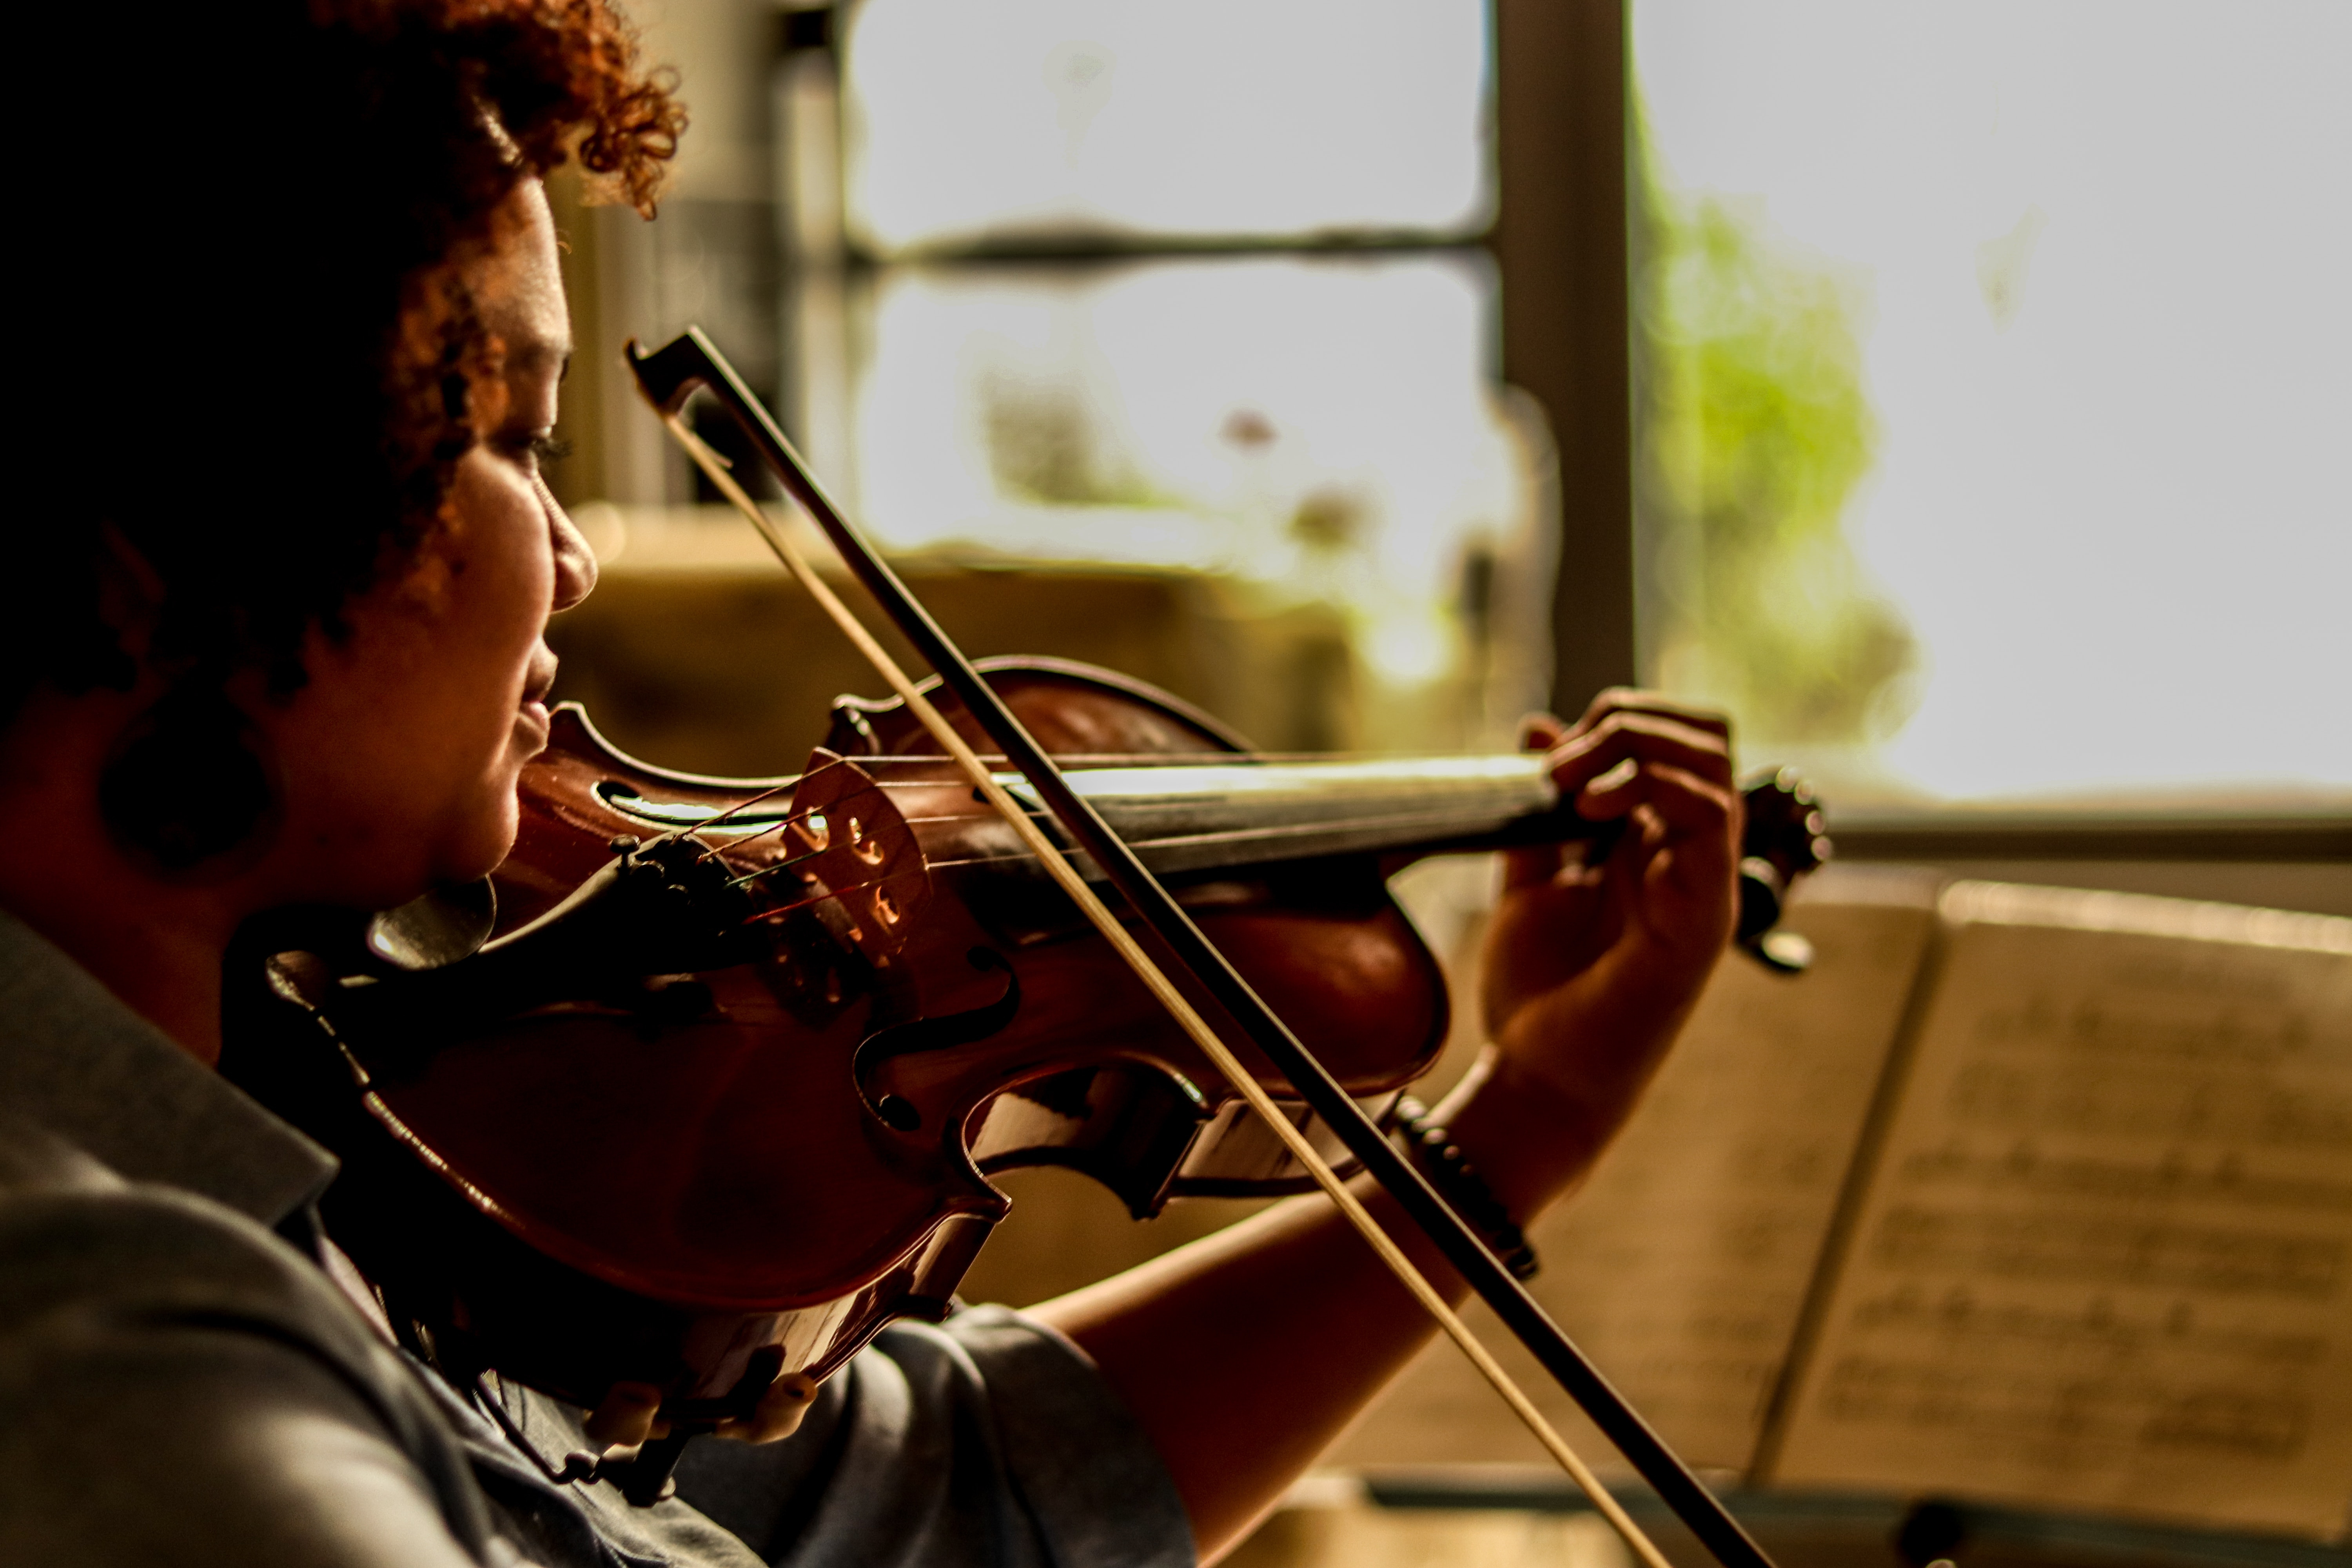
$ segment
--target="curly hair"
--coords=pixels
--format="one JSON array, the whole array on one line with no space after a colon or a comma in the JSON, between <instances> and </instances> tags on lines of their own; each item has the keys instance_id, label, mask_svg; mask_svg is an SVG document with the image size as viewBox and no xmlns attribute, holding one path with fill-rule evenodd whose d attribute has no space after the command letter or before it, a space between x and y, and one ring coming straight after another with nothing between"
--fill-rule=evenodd
<instances>
[{"instance_id":1,"label":"curly hair","mask_svg":"<svg viewBox=\"0 0 2352 1568\"><path fill-rule=\"evenodd\" d=\"M34 169L28 213L46 250L19 335L33 374L15 461L22 509L4 521L10 563L0 598L0 723L44 682L68 692L130 685L136 672L100 614L99 564L110 526L142 555L164 588L153 656L197 683L260 664L281 694L301 685L300 644L313 624L340 636L341 607L411 549L444 507L457 460L478 439L471 379L494 349L462 283L461 262L490 242L493 216L516 184L575 159L603 192L647 213L685 120L667 74L641 68L635 35L604 0L247 0L232 6L47 7L23 28L49 136Z\"/></svg>"}]
</instances>

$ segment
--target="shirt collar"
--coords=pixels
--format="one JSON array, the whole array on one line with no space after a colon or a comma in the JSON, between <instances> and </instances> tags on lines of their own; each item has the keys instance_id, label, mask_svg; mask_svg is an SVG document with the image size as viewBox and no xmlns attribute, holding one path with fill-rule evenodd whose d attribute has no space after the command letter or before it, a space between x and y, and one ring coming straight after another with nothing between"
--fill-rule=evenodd
<instances>
[{"instance_id":1,"label":"shirt collar","mask_svg":"<svg viewBox=\"0 0 2352 1568\"><path fill-rule=\"evenodd\" d=\"M198 1061L126 1005L66 954L5 910L0 910L0 1101L13 1114L73 1142L128 1180L165 1184L194 1191L271 1226L317 1198L339 1168L333 1156Z\"/></svg>"}]
</instances>

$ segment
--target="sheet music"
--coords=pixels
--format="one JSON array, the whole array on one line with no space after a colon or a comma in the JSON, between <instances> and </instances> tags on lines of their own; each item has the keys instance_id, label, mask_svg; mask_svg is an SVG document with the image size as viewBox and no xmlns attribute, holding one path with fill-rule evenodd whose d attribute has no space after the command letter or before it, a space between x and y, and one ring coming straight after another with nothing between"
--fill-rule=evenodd
<instances>
[{"instance_id":1,"label":"sheet music","mask_svg":"<svg viewBox=\"0 0 2352 1568\"><path fill-rule=\"evenodd\" d=\"M1725 958L1658 1079L1586 1187L1531 1230L1544 1268L1530 1289L1582 1348L1690 1463L1744 1469L1755 1447L1763 1403L1780 1372L1878 1076L1933 925L1934 880L1924 876L1834 868L1813 878L1788 923L1816 943L1816 966L1801 978L1775 975L1737 953ZM1549 1461L1452 1345L1441 1342L1416 1362L1371 1416L1327 1457L1326 1463L1365 1468ZM1489 1314L1475 1308L1473 1324L1580 1452L1602 1468L1622 1461Z\"/></svg>"},{"instance_id":2,"label":"sheet music","mask_svg":"<svg viewBox=\"0 0 2352 1568\"><path fill-rule=\"evenodd\" d=\"M1960 882L1944 895L1948 945L1904 1082L1771 1469L1776 1482L1957 1493L2199 1523L2341 1534L2352 1489L2352 921L2109 894Z\"/></svg>"}]
</instances>

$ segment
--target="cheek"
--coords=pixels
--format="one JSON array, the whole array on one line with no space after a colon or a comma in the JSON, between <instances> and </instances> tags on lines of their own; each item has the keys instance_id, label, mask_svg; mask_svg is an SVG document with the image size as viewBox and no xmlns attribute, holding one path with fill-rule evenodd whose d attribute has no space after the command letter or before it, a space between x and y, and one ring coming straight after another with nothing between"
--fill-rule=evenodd
<instances>
[{"instance_id":1,"label":"cheek","mask_svg":"<svg viewBox=\"0 0 2352 1568\"><path fill-rule=\"evenodd\" d=\"M553 568L544 517L524 489L520 503L495 474L467 477L461 466L458 514L427 541L411 569L366 595L345 614L350 636L339 644L314 637L306 661L311 680L276 717L293 851L310 859L299 870L327 900L376 904L409 897L431 880L478 877L502 858L515 831L515 779L537 746L537 731L517 713L548 611Z\"/></svg>"},{"instance_id":2,"label":"cheek","mask_svg":"<svg viewBox=\"0 0 2352 1568\"><path fill-rule=\"evenodd\" d=\"M548 519L533 486L504 462L478 450L461 463L447 543L447 614L431 631L431 674L420 684L416 742L437 756L439 819L432 829L436 876L452 879L482 875L502 857L512 839L516 818L515 784L521 766L538 748L539 734L519 716L552 600L554 568Z\"/></svg>"},{"instance_id":3,"label":"cheek","mask_svg":"<svg viewBox=\"0 0 2352 1568\"><path fill-rule=\"evenodd\" d=\"M448 684L463 671L440 667L444 646L429 638L391 637L379 626L354 637L344 659L316 661L317 676L274 725L286 797L287 848L309 898L374 909L402 902L433 882L478 878L502 859L516 830L515 779L530 748L515 741L515 710L474 687Z\"/></svg>"},{"instance_id":4,"label":"cheek","mask_svg":"<svg viewBox=\"0 0 2352 1568\"><path fill-rule=\"evenodd\" d=\"M452 500L454 515L439 535L440 569L446 574L445 624L439 628L446 653L453 659L481 661L480 678L511 673L518 687L551 611L555 567L549 521L535 487L521 475L478 448L461 461Z\"/></svg>"}]
</instances>

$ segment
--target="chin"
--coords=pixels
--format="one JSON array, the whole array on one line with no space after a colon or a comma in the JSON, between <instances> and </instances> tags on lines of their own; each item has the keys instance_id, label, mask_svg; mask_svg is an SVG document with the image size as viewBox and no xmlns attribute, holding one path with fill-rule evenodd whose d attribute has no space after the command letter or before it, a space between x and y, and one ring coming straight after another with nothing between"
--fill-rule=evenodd
<instances>
[{"instance_id":1,"label":"chin","mask_svg":"<svg viewBox=\"0 0 2352 1568\"><path fill-rule=\"evenodd\" d=\"M444 837L439 852L433 857L432 879L440 884L474 881L487 876L504 861L513 846L519 829L519 803L512 784Z\"/></svg>"}]
</instances>

